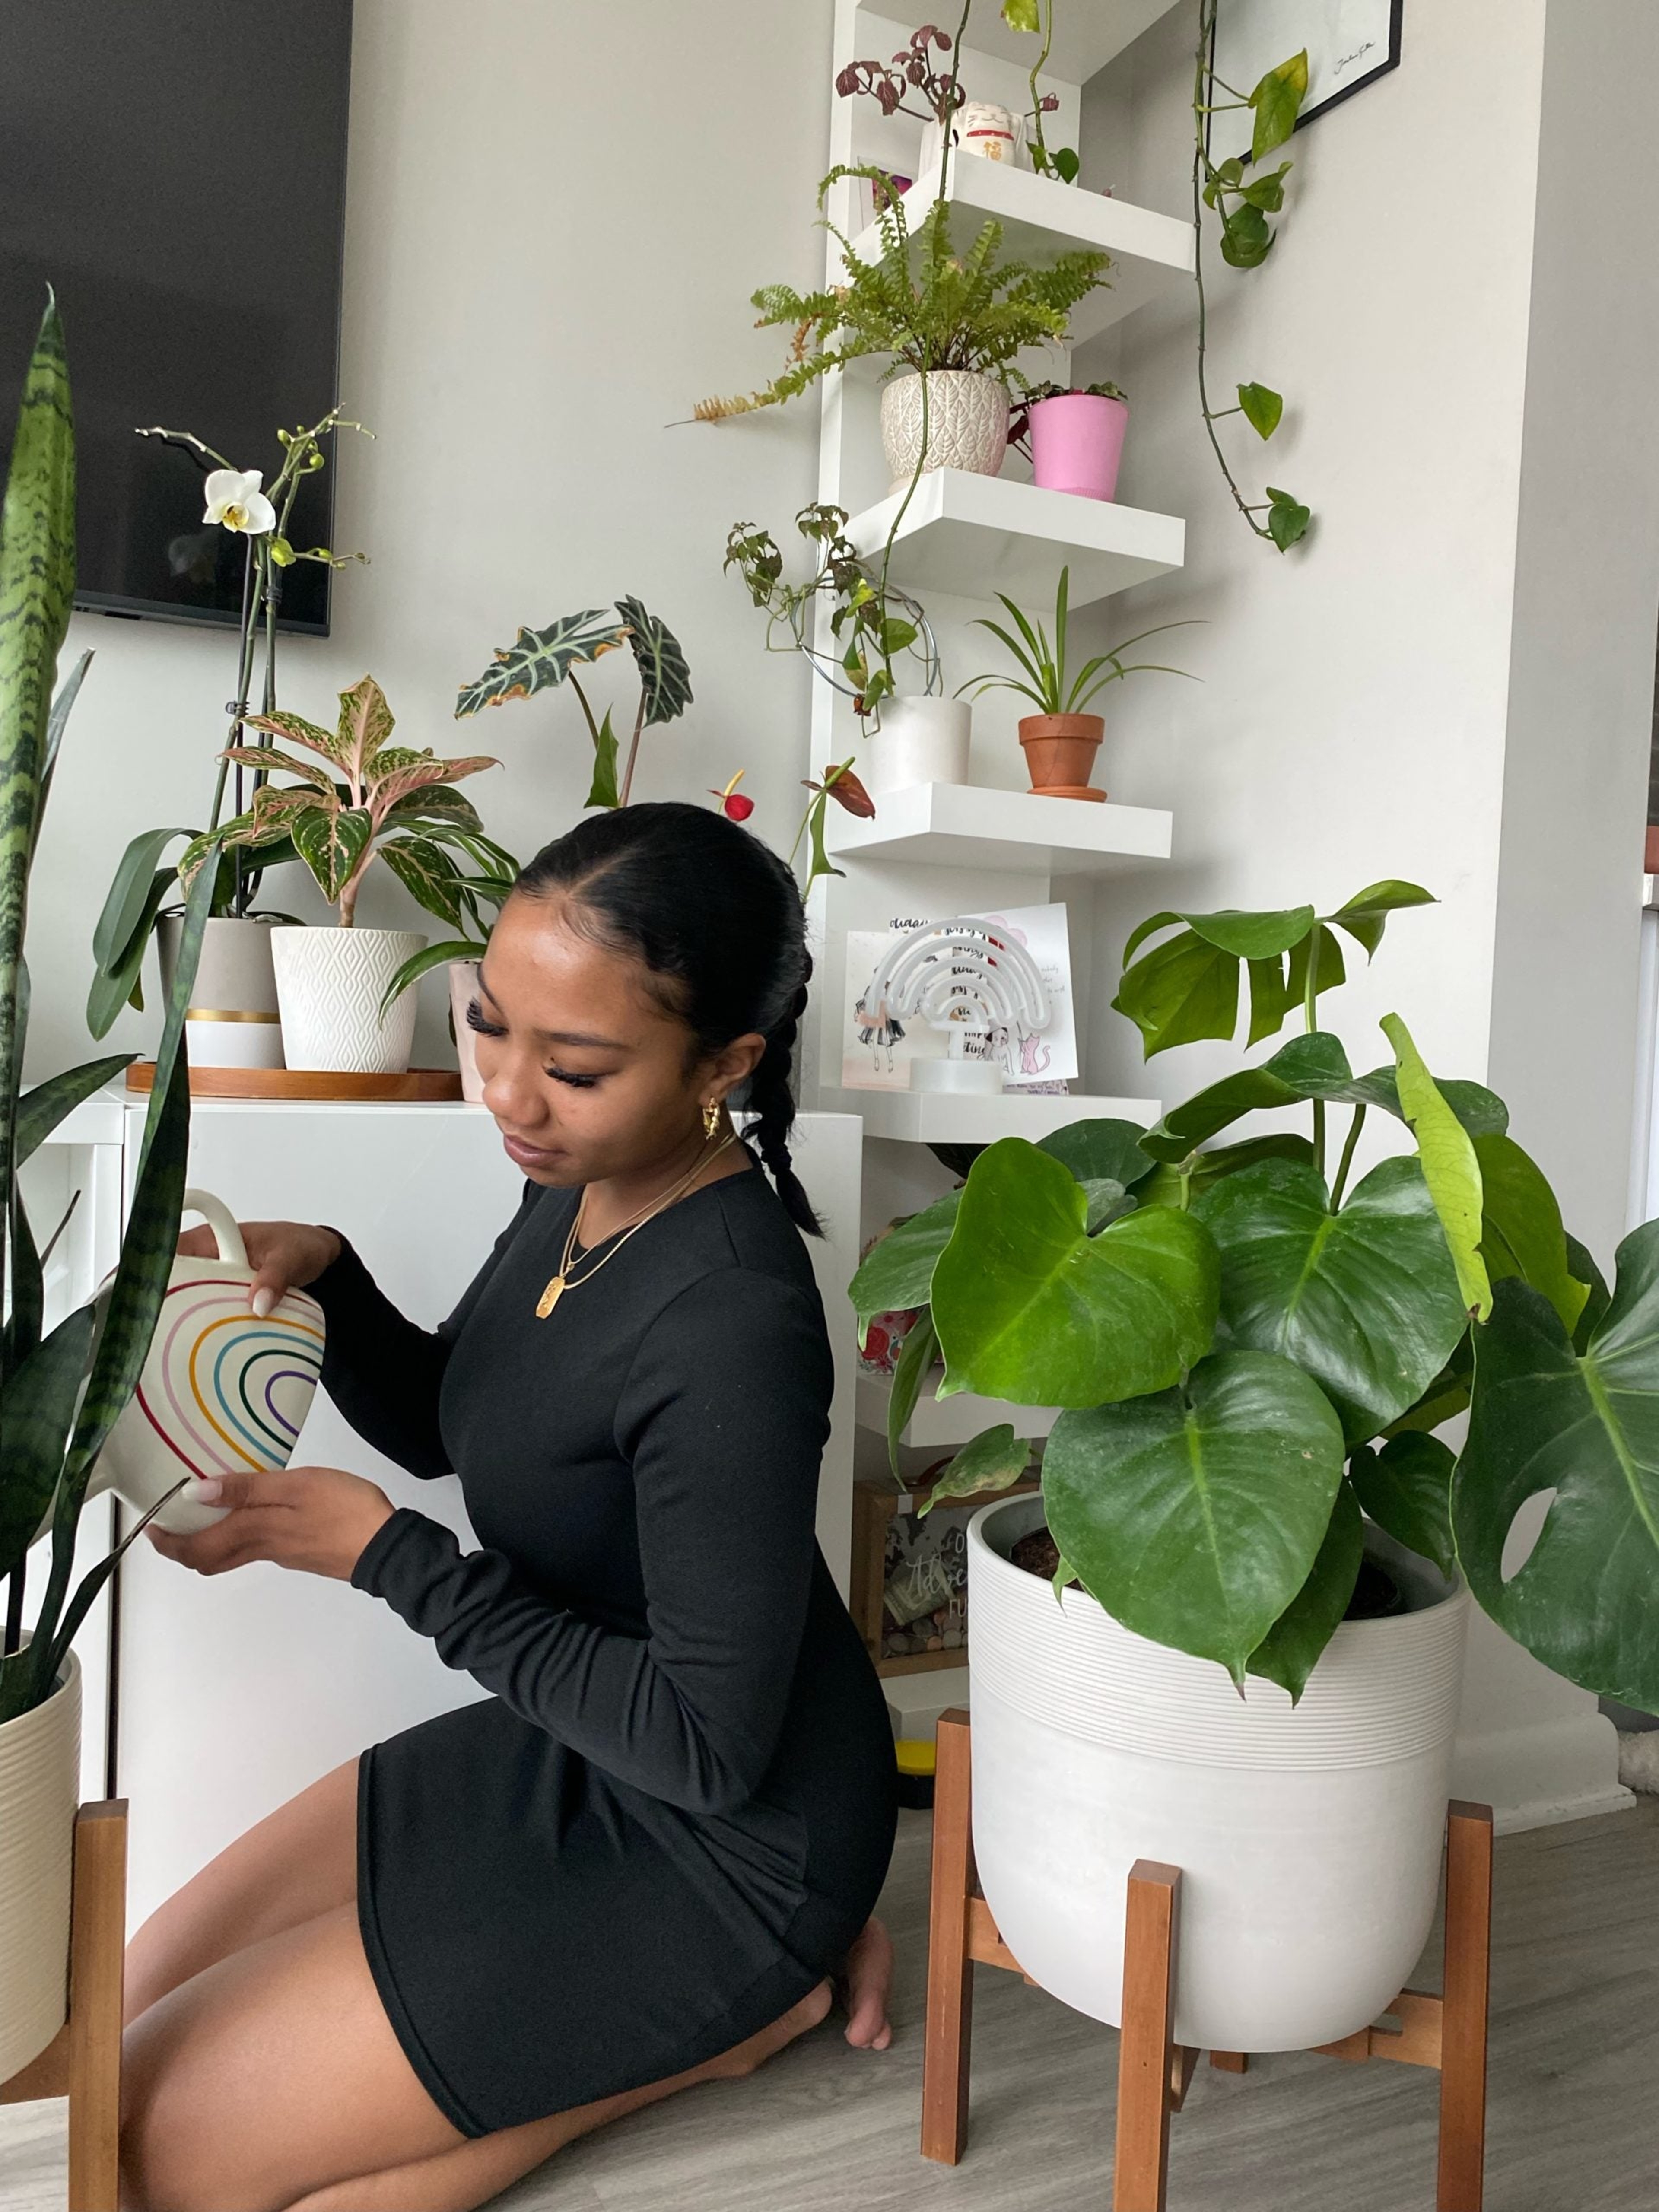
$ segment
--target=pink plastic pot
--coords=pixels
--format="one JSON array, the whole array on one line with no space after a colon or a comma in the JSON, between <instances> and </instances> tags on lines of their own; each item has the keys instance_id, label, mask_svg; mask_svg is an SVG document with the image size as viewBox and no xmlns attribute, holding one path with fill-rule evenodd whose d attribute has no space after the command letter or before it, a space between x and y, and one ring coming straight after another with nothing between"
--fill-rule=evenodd
<instances>
[{"instance_id":1,"label":"pink plastic pot","mask_svg":"<svg viewBox=\"0 0 1659 2212\"><path fill-rule=\"evenodd\" d=\"M1042 399L1030 409L1029 430L1034 482L1037 486L1107 501L1114 499L1128 415L1127 403L1103 395L1073 393Z\"/></svg>"}]
</instances>

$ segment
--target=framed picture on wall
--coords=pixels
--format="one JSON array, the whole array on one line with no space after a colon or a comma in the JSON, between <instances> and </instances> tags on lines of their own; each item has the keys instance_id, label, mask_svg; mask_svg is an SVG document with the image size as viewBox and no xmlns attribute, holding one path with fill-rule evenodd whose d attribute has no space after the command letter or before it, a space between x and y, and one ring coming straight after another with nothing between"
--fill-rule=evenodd
<instances>
[{"instance_id":1,"label":"framed picture on wall","mask_svg":"<svg viewBox=\"0 0 1659 2212\"><path fill-rule=\"evenodd\" d=\"M1403 0L1218 0L1212 60L1215 75L1242 94L1248 94L1267 72L1305 47L1309 55L1310 88L1297 123L1298 129L1395 68L1400 63ZM1249 153L1252 119L1249 111L1224 110L1211 118L1209 154L1213 162Z\"/></svg>"}]
</instances>

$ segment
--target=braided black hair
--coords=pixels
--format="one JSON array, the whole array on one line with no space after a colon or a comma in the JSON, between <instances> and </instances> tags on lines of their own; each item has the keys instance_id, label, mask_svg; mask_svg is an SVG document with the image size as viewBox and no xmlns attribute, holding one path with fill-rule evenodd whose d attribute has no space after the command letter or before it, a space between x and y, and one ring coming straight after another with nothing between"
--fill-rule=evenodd
<instances>
[{"instance_id":1,"label":"braided black hair","mask_svg":"<svg viewBox=\"0 0 1659 2212\"><path fill-rule=\"evenodd\" d=\"M767 1169L792 1219L808 1234L823 1235L823 1228L793 1167L788 1138L796 1111L791 1077L793 1049L811 971L802 903L793 877L781 860L747 830L710 809L675 802L647 802L592 815L538 853L518 876L515 889L534 897L561 890L570 898L573 921L609 949L629 952L641 960L660 1003L690 1030L699 1054L714 1053L741 1034L759 1033L766 1049L734 1104L756 1117L744 1136Z\"/></svg>"}]
</instances>

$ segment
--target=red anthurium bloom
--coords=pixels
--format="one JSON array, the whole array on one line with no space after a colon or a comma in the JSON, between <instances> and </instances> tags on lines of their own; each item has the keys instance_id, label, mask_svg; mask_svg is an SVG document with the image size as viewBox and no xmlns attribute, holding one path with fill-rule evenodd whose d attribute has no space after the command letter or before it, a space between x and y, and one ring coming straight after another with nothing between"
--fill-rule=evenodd
<instances>
[{"instance_id":1,"label":"red anthurium bloom","mask_svg":"<svg viewBox=\"0 0 1659 2212\"><path fill-rule=\"evenodd\" d=\"M739 769L723 789L718 790L709 787L710 794L719 801L721 811L730 819L738 823L747 820L754 812L754 802L746 795L737 791L735 787L744 771Z\"/></svg>"},{"instance_id":2,"label":"red anthurium bloom","mask_svg":"<svg viewBox=\"0 0 1659 2212\"><path fill-rule=\"evenodd\" d=\"M814 792L823 792L848 811L859 818L870 819L876 817L876 807L873 800L858 777L848 767L825 769L823 782L803 779L804 787Z\"/></svg>"}]
</instances>

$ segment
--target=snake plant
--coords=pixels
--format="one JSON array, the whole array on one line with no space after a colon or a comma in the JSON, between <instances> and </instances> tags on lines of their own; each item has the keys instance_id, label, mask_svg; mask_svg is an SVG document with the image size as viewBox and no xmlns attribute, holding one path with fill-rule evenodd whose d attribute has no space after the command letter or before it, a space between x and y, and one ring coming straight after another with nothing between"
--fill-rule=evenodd
<instances>
[{"instance_id":1,"label":"snake plant","mask_svg":"<svg viewBox=\"0 0 1659 2212\"><path fill-rule=\"evenodd\" d=\"M201 869L189 902L128 1220L101 1321L88 1304L46 1328L42 1259L21 1189L20 1170L68 1112L121 1070L130 1056L106 1058L64 1072L25 1092L21 1085L28 994L24 950L30 874L57 751L87 658L52 699L58 654L66 633L74 585L75 446L64 333L50 297L27 370L0 515L0 1278L7 1317L0 1341L0 1575L8 1599L0 1663L0 1723L29 1711L50 1696L77 1630L119 1555L106 1556L70 1588L78 1520L96 1456L134 1389L165 1293L179 1225L188 1142L189 1096L182 1028L216 871ZM50 1556L29 1640L22 1641L26 1580L33 1541L49 1527Z\"/></svg>"}]
</instances>

